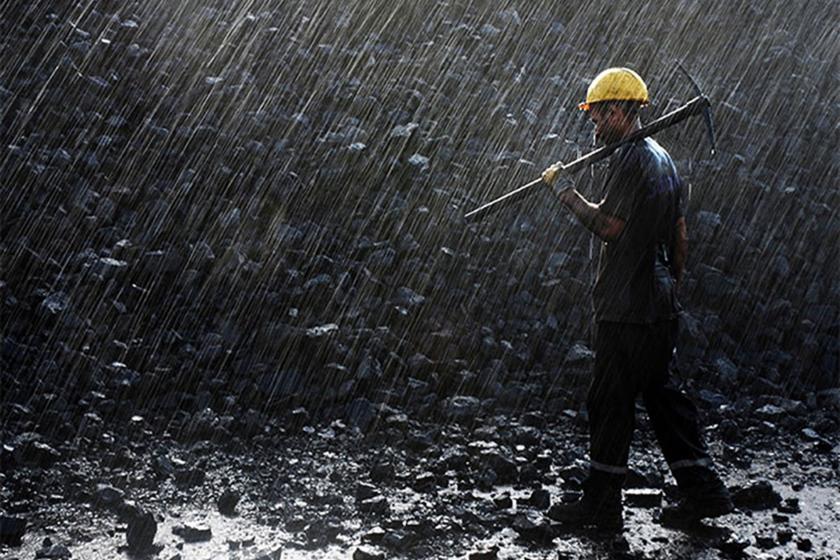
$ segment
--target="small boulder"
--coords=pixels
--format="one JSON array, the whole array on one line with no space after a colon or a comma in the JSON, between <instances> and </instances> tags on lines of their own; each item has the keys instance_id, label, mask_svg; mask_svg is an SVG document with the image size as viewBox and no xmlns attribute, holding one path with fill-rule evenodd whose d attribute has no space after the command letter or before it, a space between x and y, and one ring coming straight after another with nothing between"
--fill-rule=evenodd
<instances>
[{"instance_id":1,"label":"small boulder","mask_svg":"<svg viewBox=\"0 0 840 560\"><path fill-rule=\"evenodd\" d=\"M172 533L182 538L186 542L191 543L209 541L212 537L212 531L209 526L203 525L184 524L175 527L172 529Z\"/></svg>"},{"instance_id":2,"label":"small boulder","mask_svg":"<svg viewBox=\"0 0 840 560\"><path fill-rule=\"evenodd\" d=\"M236 508L240 499L240 494L233 490L225 490L217 500L217 505L218 511L224 515L230 516L236 514Z\"/></svg>"},{"instance_id":3,"label":"small boulder","mask_svg":"<svg viewBox=\"0 0 840 560\"><path fill-rule=\"evenodd\" d=\"M3 515L0 518L0 544L11 546L20 546L22 543L22 538L26 531L27 525L27 521L22 518Z\"/></svg>"},{"instance_id":4,"label":"small boulder","mask_svg":"<svg viewBox=\"0 0 840 560\"><path fill-rule=\"evenodd\" d=\"M157 523L154 517L150 512L138 511L135 515L130 518L128 524L126 534L128 549L132 552L141 552L150 548L154 541L157 529Z\"/></svg>"},{"instance_id":5,"label":"small boulder","mask_svg":"<svg viewBox=\"0 0 840 560\"><path fill-rule=\"evenodd\" d=\"M783 501L779 494L768 481L762 480L747 487L736 490L733 494L733 501L737 508L755 510L763 510L776 507Z\"/></svg>"}]
</instances>

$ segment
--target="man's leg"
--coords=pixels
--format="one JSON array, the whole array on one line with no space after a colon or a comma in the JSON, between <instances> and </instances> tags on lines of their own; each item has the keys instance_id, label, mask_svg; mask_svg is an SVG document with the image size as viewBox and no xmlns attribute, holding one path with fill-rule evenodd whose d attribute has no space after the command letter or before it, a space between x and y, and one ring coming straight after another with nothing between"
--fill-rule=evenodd
<instances>
[{"instance_id":1,"label":"man's leg","mask_svg":"<svg viewBox=\"0 0 840 560\"><path fill-rule=\"evenodd\" d=\"M675 386L669 370L676 338L676 322L657 325L657 329L661 330L660 339L663 343L650 364L654 368L650 381L642 391L643 399L660 446L681 491L686 499L681 512L675 512L691 518L709 517L728 513L732 508L727 489L717 474L702 437L697 409L689 398Z\"/></svg>"},{"instance_id":2,"label":"man's leg","mask_svg":"<svg viewBox=\"0 0 840 560\"><path fill-rule=\"evenodd\" d=\"M576 503L554 505L548 512L549 517L570 525L593 525L609 529L619 529L623 524L621 507L621 489L626 475L628 454L634 425L635 399L638 389L633 372L628 368L629 358L625 349L635 346L627 329L635 327L612 323L599 323L595 347L596 355L594 371L587 398L590 436L590 473L584 484L584 496Z\"/></svg>"},{"instance_id":3,"label":"man's leg","mask_svg":"<svg viewBox=\"0 0 840 560\"><path fill-rule=\"evenodd\" d=\"M638 383L632 364L633 358L627 350L638 347L635 340L628 340L633 334L635 326L616 323L600 323L598 327L595 350L596 354L594 369L587 397L587 407L589 418L591 471L623 477L626 475L629 450L635 423L635 397L638 391Z\"/></svg>"}]
</instances>

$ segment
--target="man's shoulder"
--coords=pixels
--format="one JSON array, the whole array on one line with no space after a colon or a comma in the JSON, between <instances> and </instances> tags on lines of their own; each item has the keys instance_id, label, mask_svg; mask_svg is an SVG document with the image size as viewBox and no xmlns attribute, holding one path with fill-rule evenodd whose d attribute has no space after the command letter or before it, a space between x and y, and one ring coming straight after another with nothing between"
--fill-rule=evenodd
<instances>
[{"instance_id":1,"label":"man's shoulder","mask_svg":"<svg viewBox=\"0 0 840 560\"><path fill-rule=\"evenodd\" d=\"M652 160L665 161L673 165L673 161L668 151L653 138L647 137L637 147L639 155Z\"/></svg>"}]
</instances>

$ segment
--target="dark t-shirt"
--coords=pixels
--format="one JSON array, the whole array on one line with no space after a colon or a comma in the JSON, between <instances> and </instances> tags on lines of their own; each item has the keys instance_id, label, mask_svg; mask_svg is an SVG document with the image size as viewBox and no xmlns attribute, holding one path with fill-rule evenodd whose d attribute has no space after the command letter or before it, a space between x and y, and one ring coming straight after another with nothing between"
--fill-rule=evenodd
<instances>
[{"instance_id":1,"label":"dark t-shirt","mask_svg":"<svg viewBox=\"0 0 840 560\"><path fill-rule=\"evenodd\" d=\"M675 292L675 284L671 268L673 260L675 239L675 223L683 214L682 182L668 153L650 137L623 146L611 158L604 199L600 207L602 211L625 221L625 226L618 239L602 244L598 273L593 293L596 322L607 321L647 324L675 318L680 309Z\"/></svg>"}]
</instances>

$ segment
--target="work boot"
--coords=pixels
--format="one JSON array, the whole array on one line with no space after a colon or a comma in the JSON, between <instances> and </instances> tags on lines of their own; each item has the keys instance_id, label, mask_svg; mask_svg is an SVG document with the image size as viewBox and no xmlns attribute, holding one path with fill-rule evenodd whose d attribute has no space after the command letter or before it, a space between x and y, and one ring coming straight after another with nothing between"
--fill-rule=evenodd
<instances>
[{"instance_id":1,"label":"work boot","mask_svg":"<svg viewBox=\"0 0 840 560\"><path fill-rule=\"evenodd\" d=\"M714 518L734 512L734 506L729 492L722 481L718 480L683 490L683 497L674 505L663 508L660 518L660 522L665 525L677 525L694 524L705 518Z\"/></svg>"},{"instance_id":2,"label":"work boot","mask_svg":"<svg viewBox=\"0 0 840 560\"><path fill-rule=\"evenodd\" d=\"M569 528L578 528L593 527L597 529L608 531L621 531L623 527L623 517L620 487L599 485L587 480L584 484L584 492L581 498L571 503L555 504L546 512L546 516L553 520L557 521Z\"/></svg>"}]
</instances>

